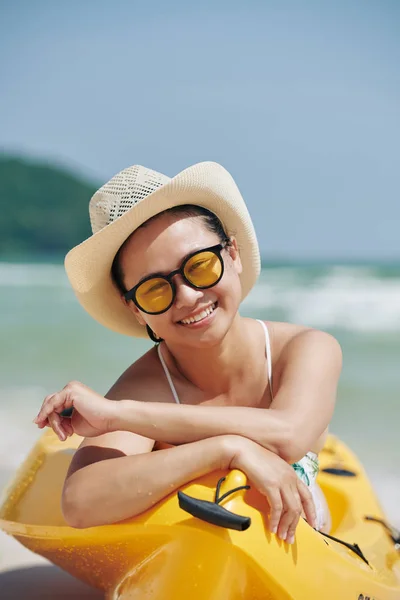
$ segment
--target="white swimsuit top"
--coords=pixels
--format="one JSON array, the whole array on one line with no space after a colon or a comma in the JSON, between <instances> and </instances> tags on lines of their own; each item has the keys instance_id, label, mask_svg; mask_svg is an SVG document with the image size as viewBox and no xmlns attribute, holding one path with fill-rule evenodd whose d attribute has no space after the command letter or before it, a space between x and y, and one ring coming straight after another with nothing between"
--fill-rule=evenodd
<instances>
[{"instance_id":1,"label":"white swimsuit top","mask_svg":"<svg viewBox=\"0 0 400 600\"><path fill-rule=\"evenodd\" d=\"M271 348L269 334L268 329L264 322L260 320L256 320L263 326L265 334L266 348L267 367L268 371L268 377L271 394L272 397L272 369ZM162 354L161 349L160 343L157 348L158 355L166 376L168 382L173 396L176 403L180 404L180 402L175 386L173 382L169 371Z\"/></svg>"}]
</instances>

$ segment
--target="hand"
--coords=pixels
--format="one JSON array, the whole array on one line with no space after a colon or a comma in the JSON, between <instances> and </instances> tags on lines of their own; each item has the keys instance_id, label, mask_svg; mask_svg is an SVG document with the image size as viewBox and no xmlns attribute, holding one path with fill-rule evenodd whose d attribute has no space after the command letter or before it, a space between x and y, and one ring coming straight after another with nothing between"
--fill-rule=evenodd
<instances>
[{"instance_id":1,"label":"hand","mask_svg":"<svg viewBox=\"0 0 400 600\"><path fill-rule=\"evenodd\" d=\"M112 426L116 410L116 401L109 400L98 394L80 382L69 382L61 391L46 397L38 414L34 421L40 429L50 425L61 441L65 441L73 433L86 437L94 437L114 430ZM72 418L63 417L60 413L73 407Z\"/></svg>"},{"instance_id":2,"label":"hand","mask_svg":"<svg viewBox=\"0 0 400 600\"><path fill-rule=\"evenodd\" d=\"M296 528L303 510L309 524L314 527L316 526L316 513L314 501L308 488L297 476L292 466L287 463L277 455L249 439L238 436L232 436L236 438L235 442L237 449L230 464L230 469L235 468L243 471L261 494L265 495L268 501L270 509L269 526L272 533L277 533L279 537L289 543L293 543Z\"/></svg>"}]
</instances>

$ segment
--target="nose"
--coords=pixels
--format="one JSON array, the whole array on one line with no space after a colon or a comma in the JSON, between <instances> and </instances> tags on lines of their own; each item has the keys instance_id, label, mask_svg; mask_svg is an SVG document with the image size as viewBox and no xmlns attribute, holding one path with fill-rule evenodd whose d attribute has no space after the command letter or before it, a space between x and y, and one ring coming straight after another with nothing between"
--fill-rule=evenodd
<instances>
[{"instance_id":1,"label":"nose","mask_svg":"<svg viewBox=\"0 0 400 600\"><path fill-rule=\"evenodd\" d=\"M181 309L181 308L194 306L201 297L203 292L190 286L179 274L175 276L176 295L175 300L175 304L176 308Z\"/></svg>"}]
</instances>

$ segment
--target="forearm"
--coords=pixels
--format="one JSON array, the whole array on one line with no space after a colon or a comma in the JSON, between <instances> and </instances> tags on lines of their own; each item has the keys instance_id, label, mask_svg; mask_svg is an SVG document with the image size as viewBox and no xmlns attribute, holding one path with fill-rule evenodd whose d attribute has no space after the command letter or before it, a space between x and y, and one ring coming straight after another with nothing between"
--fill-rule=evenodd
<instances>
[{"instance_id":1,"label":"forearm","mask_svg":"<svg viewBox=\"0 0 400 600\"><path fill-rule=\"evenodd\" d=\"M164 450L100 461L82 468L71 475L65 483L62 501L63 515L71 526L81 528L117 522L137 515L148 509L181 486L190 481L215 470L228 468L233 455L232 444L222 437L216 437Z\"/></svg>"},{"instance_id":2,"label":"forearm","mask_svg":"<svg viewBox=\"0 0 400 600\"><path fill-rule=\"evenodd\" d=\"M142 402L123 399L115 412L115 429L131 431L150 438L174 444L182 444L219 435L238 435L252 440L290 462L297 460L313 447L330 422L334 408L342 361L340 345L332 336L320 331L306 330L294 336L282 351L276 373L279 385L269 410L250 407L179 405L170 403Z\"/></svg>"},{"instance_id":3,"label":"forearm","mask_svg":"<svg viewBox=\"0 0 400 600\"><path fill-rule=\"evenodd\" d=\"M176 405L171 403L141 402L130 400L119 401L118 411L113 428L117 430L124 430L133 432L149 438L176 445L185 444L212 437L224 435L238 435L252 440L275 453L280 454L282 447L286 444L289 433L289 424L278 411L246 407Z\"/></svg>"}]
</instances>

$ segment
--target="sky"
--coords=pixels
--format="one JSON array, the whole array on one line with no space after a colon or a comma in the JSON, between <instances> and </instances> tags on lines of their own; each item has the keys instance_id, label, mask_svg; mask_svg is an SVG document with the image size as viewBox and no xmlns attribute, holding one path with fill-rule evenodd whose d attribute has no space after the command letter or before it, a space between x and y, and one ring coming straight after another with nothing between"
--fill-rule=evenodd
<instances>
[{"instance_id":1,"label":"sky","mask_svg":"<svg viewBox=\"0 0 400 600\"><path fill-rule=\"evenodd\" d=\"M100 185L127 165L140 164L172 176L196 162L213 159L230 170L244 197L254 221L263 257L290 259L400 260L400 3L396 0L313 0L181 1L90 0L61 2L56 0L0 0L0 150L61 165Z\"/></svg>"}]
</instances>

